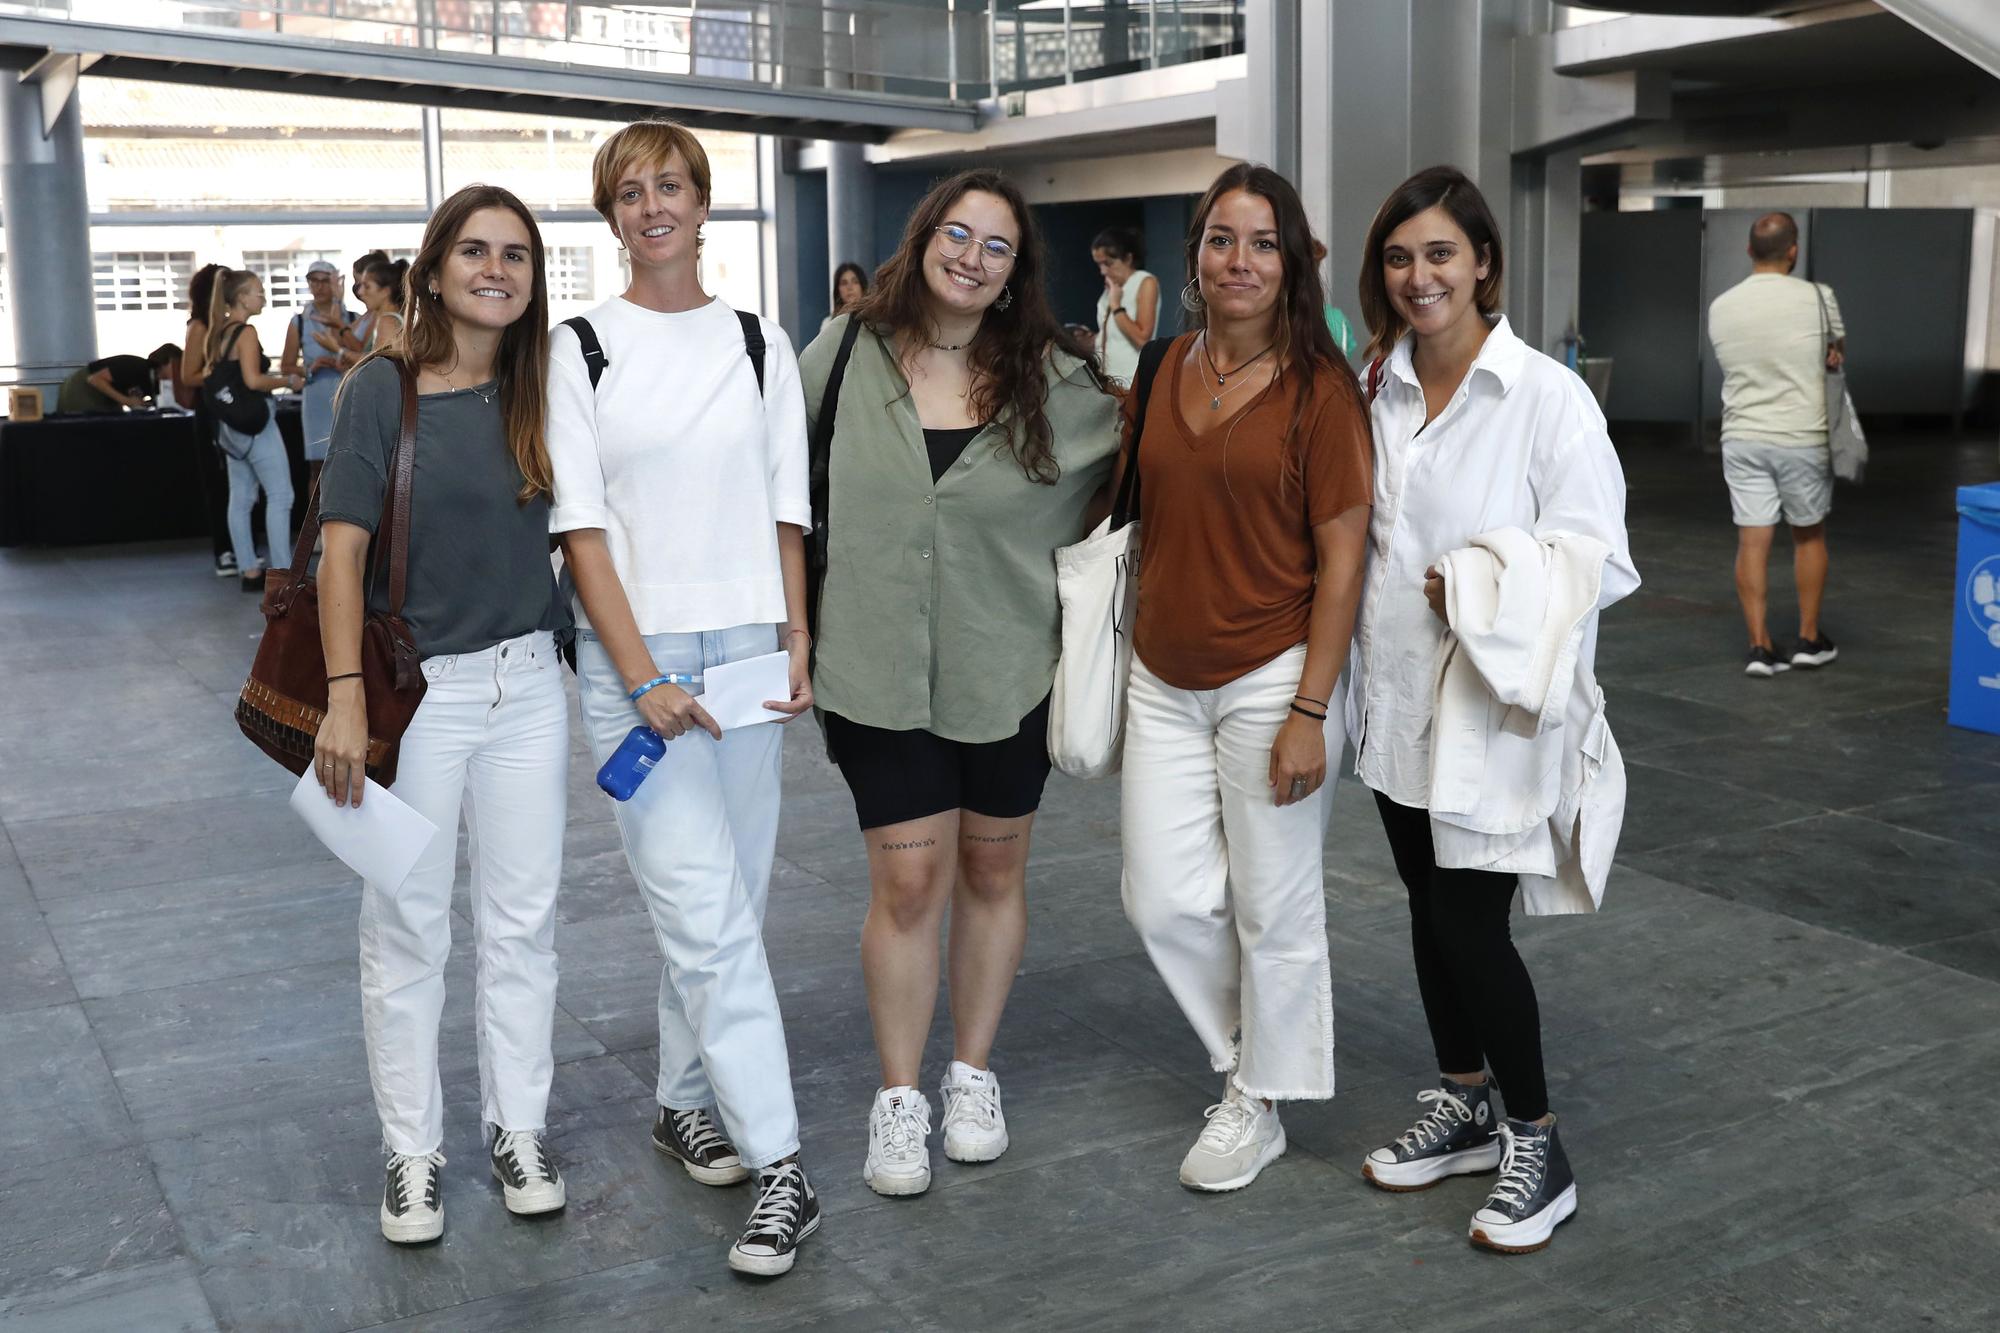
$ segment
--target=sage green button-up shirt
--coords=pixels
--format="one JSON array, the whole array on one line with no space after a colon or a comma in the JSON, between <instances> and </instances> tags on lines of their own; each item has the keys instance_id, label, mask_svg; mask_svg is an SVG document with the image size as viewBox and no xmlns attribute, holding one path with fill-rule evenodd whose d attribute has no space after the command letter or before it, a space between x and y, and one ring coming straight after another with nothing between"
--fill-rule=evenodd
<instances>
[{"instance_id":1,"label":"sage green button-up shirt","mask_svg":"<svg viewBox=\"0 0 2000 1333\"><path fill-rule=\"evenodd\" d=\"M915 404L892 349L870 330L862 330L843 379L830 455L828 568L821 596L814 689L818 706L857 723L892 730L922 730L966 744L1009 738L1050 690L1060 647L1060 617L1053 552L1084 537L1085 511L1110 474L1118 446L1118 399L1098 390L1080 361L1057 352L1049 357L1047 411L1060 477L1052 486L1027 479L996 424L988 424L935 484ZM799 357L808 415L816 422L847 316L832 320Z\"/></svg>"}]
</instances>

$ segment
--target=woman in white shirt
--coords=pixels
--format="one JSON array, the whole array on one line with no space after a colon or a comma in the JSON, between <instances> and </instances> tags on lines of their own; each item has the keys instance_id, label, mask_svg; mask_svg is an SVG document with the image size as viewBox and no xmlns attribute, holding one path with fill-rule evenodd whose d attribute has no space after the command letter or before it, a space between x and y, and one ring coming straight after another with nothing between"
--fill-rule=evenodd
<instances>
[{"instance_id":1,"label":"woman in white shirt","mask_svg":"<svg viewBox=\"0 0 2000 1333\"><path fill-rule=\"evenodd\" d=\"M778 825L782 733L776 724L722 730L701 704L703 673L722 664L788 650L790 697L767 706L793 716L811 707L804 602L804 534L810 523L805 410L792 348L777 324L737 313L702 289L697 258L712 191L708 155L682 125L650 120L622 128L596 152L592 199L628 254L632 280L624 294L557 328L552 339L548 420L556 502L550 518L578 587L580 701L587 733L600 765L639 724L666 739L665 753L631 799L614 807L624 845L665 956L659 1003L660 1050L654 1147L704 1184L729 1185L755 1176L758 1194L747 1226L728 1254L731 1268L767 1277L790 1270L797 1245L819 1226L819 1202L798 1162L798 1130L781 1015L760 936Z\"/></svg>"},{"instance_id":2,"label":"woman in white shirt","mask_svg":"<svg viewBox=\"0 0 2000 1333\"><path fill-rule=\"evenodd\" d=\"M1361 312L1373 333L1367 377L1376 455L1370 570L1357 629L1348 716L1359 778L1373 790L1411 909L1413 949L1420 990L1442 1077L1414 1126L1363 1161L1364 1178L1395 1192L1425 1188L1451 1175L1501 1170L1500 1180L1469 1226L1473 1243L1510 1253L1540 1249L1575 1207L1575 1184L1548 1108L1535 987L1508 933L1519 876L1555 876L1557 849L1545 823L1506 845L1439 824L1432 814L1432 723L1438 664L1451 645L1442 563L1481 534L1514 527L1542 540L1572 534L1603 544L1598 610L1637 587L1624 529L1624 481L1601 414L1578 377L1521 341L1498 312L1503 262L1497 225L1474 184L1455 168L1433 167L1404 182L1382 205L1368 236L1360 285ZM1583 622L1578 653L1586 666L1595 652L1596 609ZM1507 1119L1496 1121L1487 1070L1506 1098Z\"/></svg>"},{"instance_id":3,"label":"woman in white shirt","mask_svg":"<svg viewBox=\"0 0 2000 1333\"><path fill-rule=\"evenodd\" d=\"M1140 267L1142 256L1137 238L1127 229L1114 227L1103 230L1092 242L1092 257L1104 279L1105 289L1098 301L1096 315L1096 349L1107 377L1122 386L1130 384L1137 368L1140 349L1155 336L1159 306L1159 284L1156 277Z\"/></svg>"}]
</instances>

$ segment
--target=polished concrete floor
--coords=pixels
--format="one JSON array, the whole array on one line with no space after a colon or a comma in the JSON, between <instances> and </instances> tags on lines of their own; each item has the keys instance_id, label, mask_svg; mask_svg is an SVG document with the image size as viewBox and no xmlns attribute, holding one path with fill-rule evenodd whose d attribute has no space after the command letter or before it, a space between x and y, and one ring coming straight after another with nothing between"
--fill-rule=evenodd
<instances>
[{"instance_id":1,"label":"polished concrete floor","mask_svg":"<svg viewBox=\"0 0 2000 1333\"><path fill-rule=\"evenodd\" d=\"M927 1198L883 1201L861 1185L864 1108L877 1079L855 949L867 881L849 802L809 731L793 736L768 946L785 1003L806 1152L829 1214L790 1278L752 1286L722 1266L748 1194L698 1187L648 1149L656 952L603 799L576 761L559 940L563 962L550 1139L566 1165L571 1204L558 1220L519 1221L503 1210L478 1142L469 955L455 953L445 1028L448 1235L437 1247L396 1250L376 1234L381 1158L363 1065L356 990L356 885L285 810L286 776L236 736L228 715L260 625L253 604L190 547L0 552L0 1321L6 1329L428 1329L1993 1328L2000 1316L2000 1160L1988 1132L2000 1046L2000 740L1944 725L1956 483L1994 479L1993 444L1883 439L1868 488L1841 496L1828 624L1844 651L1837 667L1760 682L1741 677L1727 512L1715 459L1626 437L1633 546L1647 586L1604 620L1600 663L1633 792L1617 868L1600 918L1523 922L1517 930L1541 989L1552 1090L1581 1186L1581 1211L1544 1254L1510 1260L1470 1250L1463 1237L1479 1181L1392 1197L1358 1180L1360 1156L1407 1122L1432 1069L1407 955L1404 905L1365 794L1343 785L1326 857L1341 1096L1284 1112L1292 1150L1246 1192L1200 1198L1174 1180L1216 1081L1120 913L1114 786L1052 782L1032 859L1032 936L998 1050L1014 1146L996 1165L940 1168ZM947 1055L941 1011L926 1083Z\"/></svg>"}]
</instances>

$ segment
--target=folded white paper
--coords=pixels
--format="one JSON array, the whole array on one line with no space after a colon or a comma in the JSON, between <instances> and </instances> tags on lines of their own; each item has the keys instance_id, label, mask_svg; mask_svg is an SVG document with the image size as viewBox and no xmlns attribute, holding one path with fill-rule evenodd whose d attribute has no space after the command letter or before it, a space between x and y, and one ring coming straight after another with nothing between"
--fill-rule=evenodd
<instances>
[{"instance_id":1,"label":"folded white paper","mask_svg":"<svg viewBox=\"0 0 2000 1333\"><path fill-rule=\"evenodd\" d=\"M700 703L723 730L775 721L783 721L787 715L763 707L766 700L784 701L790 699L789 653L780 651L731 663L706 667Z\"/></svg>"},{"instance_id":2,"label":"folded white paper","mask_svg":"<svg viewBox=\"0 0 2000 1333\"><path fill-rule=\"evenodd\" d=\"M360 805L335 806L309 768L291 794L290 804L327 848L365 880L387 890L402 886L416 861L438 832L435 824L372 780L367 780Z\"/></svg>"}]
</instances>

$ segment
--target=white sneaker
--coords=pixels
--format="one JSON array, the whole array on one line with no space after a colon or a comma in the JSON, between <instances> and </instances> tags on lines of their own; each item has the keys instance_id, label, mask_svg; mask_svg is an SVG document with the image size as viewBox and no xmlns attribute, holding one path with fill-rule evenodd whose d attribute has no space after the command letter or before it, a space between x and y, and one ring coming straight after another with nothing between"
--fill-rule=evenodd
<instances>
[{"instance_id":1,"label":"white sneaker","mask_svg":"<svg viewBox=\"0 0 2000 1333\"><path fill-rule=\"evenodd\" d=\"M903 1086L879 1090L870 1112L868 1153L864 1169L864 1181L875 1193L891 1196L917 1195L927 1191L931 1178L927 1141L931 1126L930 1106L926 1098L913 1087Z\"/></svg>"},{"instance_id":2,"label":"white sneaker","mask_svg":"<svg viewBox=\"0 0 2000 1333\"><path fill-rule=\"evenodd\" d=\"M415 1244L439 1239L443 1229L440 1169L446 1160L440 1152L419 1155L391 1154L387 1165L384 1195L379 1214L381 1232L385 1239L397 1244Z\"/></svg>"},{"instance_id":3,"label":"white sneaker","mask_svg":"<svg viewBox=\"0 0 2000 1333\"><path fill-rule=\"evenodd\" d=\"M1009 1144L997 1078L990 1070L978 1069L954 1059L940 1088L943 1107L942 1136L946 1157L961 1163L977 1163L995 1160L1007 1150Z\"/></svg>"},{"instance_id":4,"label":"white sneaker","mask_svg":"<svg viewBox=\"0 0 2000 1333\"><path fill-rule=\"evenodd\" d=\"M1241 1189L1254 1181L1263 1168L1285 1152L1288 1144L1275 1107L1266 1107L1261 1099L1243 1094L1231 1081L1222 1102L1209 1107L1204 1114L1208 1124L1184 1159L1178 1176L1183 1186L1212 1193Z\"/></svg>"}]
</instances>

